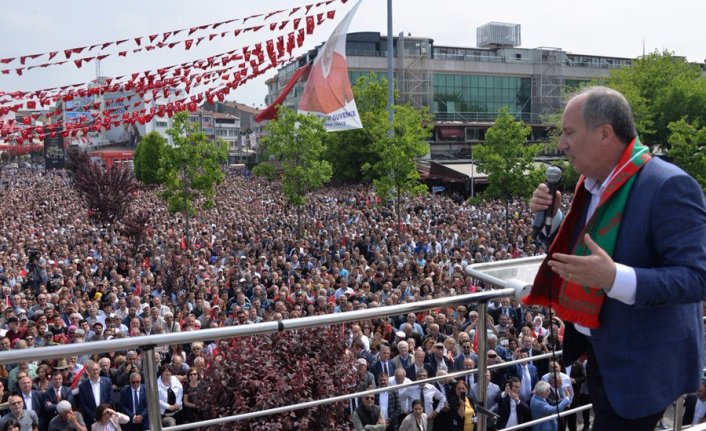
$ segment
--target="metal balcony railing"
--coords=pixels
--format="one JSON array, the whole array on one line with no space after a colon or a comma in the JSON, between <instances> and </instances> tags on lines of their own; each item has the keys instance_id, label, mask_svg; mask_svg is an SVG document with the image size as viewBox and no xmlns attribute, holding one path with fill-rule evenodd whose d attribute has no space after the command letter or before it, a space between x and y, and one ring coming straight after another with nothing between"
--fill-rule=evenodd
<instances>
[{"instance_id":1,"label":"metal balcony railing","mask_svg":"<svg viewBox=\"0 0 706 431\"><path fill-rule=\"evenodd\" d=\"M0 364L131 349L138 347L143 350L143 366L148 402L150 429L154 431L162 430L159 407L154 349L158 346L207 340L257 335L358 321L367 319L393 316L435 308L453 306L477 302L479 316L476 330L481 335L478 340L478 352L486 352L486 335L487 302L493 299L510 296L523 297L528 291L543 256L497 262L471 265L465 271L474 278L497 288L483 292L364 310L245 325L176 333L151 335L86 343L54 346L0 352ZM379 388L370 390L259 411L218 418L165 428L169 431L184 430L250 419L307 408L329 403L342 401L368 394L383 392L391 388ZM427 382L476 374L479 385L478 401L481 406L485 404L487 383L485 371L539 359L552 357L552 352L530 358L487 366L487 355L480 355L476 369L461 371L423 381ZM556 415L544 418L506 429L511 430L526 428L532 424L554 419ZM675 429L680 430L681 409L678 402L675 411ZM479 415L477 430L486 430L486 415ZM559 414L563 416L589 408L588 405ZM415 381L409 384L394 386L398 388L417 385L422 381ZM691 428L696 431L706 431L706 425ZM553 354L561 355L560 351Z\"/></svg>"}]
</instances>

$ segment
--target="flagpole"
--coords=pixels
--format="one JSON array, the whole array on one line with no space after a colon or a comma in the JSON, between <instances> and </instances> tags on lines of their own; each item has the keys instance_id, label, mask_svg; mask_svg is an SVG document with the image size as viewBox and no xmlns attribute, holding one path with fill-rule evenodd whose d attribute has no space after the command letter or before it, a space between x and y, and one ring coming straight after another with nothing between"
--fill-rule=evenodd
<instances>
[{"instance_id":1,"label":"flagpole","mask_svg":"<svg viewBox=\"0 0 706 431\"><path fill-rule=\"evenodd\" d=\"M393 36L392 13L392 0L387 0L387 63L388 97L387 101L388 117L388 137L394 137L394 131L393 124L394 118L394 109L393 111L394 98L393 61Z\"/></svg>"}]
</instances>

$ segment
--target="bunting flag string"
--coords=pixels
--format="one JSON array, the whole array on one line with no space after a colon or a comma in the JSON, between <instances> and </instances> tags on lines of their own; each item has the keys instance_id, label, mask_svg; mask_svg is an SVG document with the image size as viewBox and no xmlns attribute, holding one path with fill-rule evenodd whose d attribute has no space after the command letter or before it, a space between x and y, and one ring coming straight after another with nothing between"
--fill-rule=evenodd
<instances>
[{"instance_id":1,"label":"bunting flag string","mask_svg":"<svg viewBox=\"0 0 706 431\"><path fill-rule=\"evenodd\" d=\"M249 61L251 55L256 55L261 62L264 57L263 43L257 43L251 48L247 46L241 48L243 55L237 54L238 50L234 50L214 55L205 59L200 59L178 65L172 65L161 68L130 74L131 78L128 82L134 82L139 79L153 81L157 75L166 79L168 71L172 77L181 77L189 74L191 69L209 70L215 64L225 65L232 61L243 59ZM22 91L6 92L1 92L0 97L11 97L6 100L0 100L0 115L2 110L8 107L3 105L14 101L31 99L43 106L54 103L60 99L69 96L67 100L73 100L73 89L86 86L85 82L60 87L56 87L26 92ZM281 58L287 55L291 57L294 47L303 47L305 29L299 29L296 33L292 32L287 34L287 41L285 47L284 35L277 36L277 41L271 44L277 48L276 58ZM77 90L78 96L102 94L101 88L110 87L112 80L119 81L126 76L122 76L115 78L109 78L107 84L103 86L98 86L88 90ZM274 53L270 51L270 42L266 40L265 45L268 50L268 56L272 57ZM333 11L328 11L326 19L331 19L335 16ZM120 87L115 87L116 91Z\"/></svg>"},{"instance_id":2,"label":"bunting flag string","mask_svg":"<svg viewBox=\"0 0 706 431\"><path fill-rule=\"evenodd\" d=\"M189 50L194 44L194 39L186 39L164 44L166 43L159 42L154 45L148 45L129 51L121 51L116 54L124 58L129 53L136 54L142 52L148 52L156 49L169 48L171 49L183 44L185 50ZM24 72L39 68L46 68L52 66L63 65L70 62L65 60L63 61L52 62L31 66L12 69L6 69L0 70L0 73L8 75L13 72L21 76ZM84 64L97 60L102 60L115 53L109 53L97 56L76 58L72 60L75 66L80 69ZM225 31L223 32L210 34L196 39L196 47L204 40L211 41L217 37L224 38L232 31ZM317 15L316 25L322 25L326 19L334 19L335 15L335 10L328 10L326 14L322 13ZM255 26L233 31L234 37L249 31L257 32L263 26ZM279 31L285 28L288 21L272 22L270 28ZM314 15L306 17L307 27L307 34L311 34L313 30Z\"/></svg>"},{"instance_id":3,"label":"bunting flag string","mask_svg":"<svg viewBox=\"0 0 706 431\"><path fill-rule=\"evenodd\" d=\"M79 117L73 121L64 121L62 117L49 128L54 135L60 127L65 138L80 133L98 132L125 124L146 123L156 117L170 117L176 112L185 110L193 112L204 101L224 101L228 93L256 77L291 60L294 48L302 47L307 35L312 34L315 28L327 19L333 19L336 11L330 10L305 19L307 26L259 43L194 61L116 77L105 78L105 84L98 85L82 83L31 91L0 92L0 116L25 108L31 110L50 105L59 101L68 102L80 98L88 98L111 93L128 92L125 96L114 99L117 104L107 107L99 101L82 105L73 104L73 112L83 108L89 115ZM19 123L13 120L0 121L0 138L8 137L21 147L26 148L45 137L45 130L32 124L42 115L53 118L64 114L66 105L48 113L35 113L27 116ZM298 27L298 18L273 23L275 28L284 29L290 21ZM305 11L337 1L345 4L348 0L330 0L305 7ZM163 96L166 104L156 104L147 109L147 105ZM204 86L208 88L195 94L193 90ZM287 11L275 11L268 18L281 14ZM81 57L81 63L91 61ZM290 16L297 11L291 10Z\"/></svg>"},{"instance_id":4,"label":"bunting flag string","mask_svg":"<svg viewBox=\"0 0 706 431\"><path fill-rule=\"evenodd\" d=\"M114 41L99 43L88 46L78 47L42 53L16 56L0 59L0 65L7 65L19 63L19 67L9 67L1 71L4 75L13 72L20 76L26 71L38 67L43 68L54 65L62 65L72 60L79 69L85 62L93 60L104 55L106 56L115 53L101 53L111 47L116 47L132 41L137 48L130 50L120 50L117 54L124 57L129 52L150 51L154 49L167 47L172 48L182 43L188 51L195 40L191 36L205 30L215 30L221 26L241 21L245 23L249 20L264 16L263 22L266 23L271 18L287 11L279 10L265 14L258 14L243 18L235 18L218 22L143 36L132 37ZM196 38L197 44L204 39L212 40L219 36L224 37L232 31L235 36L248 31L258 31L265 24L241 29L223 31ZM335 1L345 4L348 0L328 0L304 6L307 15L312 8L318 8L329 5ZM71 57L86 52L90 52L97 48L101 54L76 59ZM189 39L174 41L170 39L181 33L185 33ZM273 24L281 30L285 27L289 19ZM45 62L27 67L27 63L41 58ZM61 54L65 57L63 61L52 62L50 61ZM302 8L296 7L290 10L289 16L294 14ZM143 46L143 41L149 41L147 45ZM155 42L160 37L161 41ZM273 27L272 22L269 29Z\"/></svg>"},{"instance_id":5,"label":"bunting flag string","mask_svg":"<svg viewBox=\"0 0 706 431\"><path fill-rule=\"evenodd\" d=\"M68 138L78 133L97 132L124 124L145 123L151 121L153 117L170 117L176 112L187 110L193 112L197 110L197 106L205 100L211 103L217 99L222 102L230 92L249 80L285 63L287 59L268 64L261 69L262 63L251 60L252 73L247 73L247 65L234 74L228 74L228 82L224 85L209 89L203 92L169 102L165 105L152 106L149 111L145 109L133 110L131 114L124 112L120 115L112 115L122 108L130 107L130 104L105 110L106 111L92 113L90 118L83 116L78 117L75 121L65 122L61 121L48 127L63 128L62 136ZM45 135L43 127L31 127L31 120L38 118L38 114L25 117L27 127L20 129L14 129L0 126L0 137L6 137L14 134L15 141L20 145L26 141L32 142L32 139L44 139ZM141 100L131 105L137 108L143 101ZM133 94L126 98L133 98ZM97 109L99 106L91 106Z\"/></svg>"},{"instance_id":6,"label":"bunting flag string","mask_svg":"<svg viewBox=\"0 0 706 431\"><path fill-rule=\"evenodd\" d=\"M96 132L123 124L145 123L151 121L155 116L162 117L166 116L171 117L175 112L186 111L194 112L198 109L196 105L202 103L204 98L211 101L216 98L223 101L232 89L237 88L239 84L245 83L248 78L239 82L230 83L214 92L208 93L202 93L189 99L185 98L156 107L152 107L148 113L145 109L138 111L133 111L131 115L115 116L92 119L83 118L77 123L67 123L51 125L54 129L49 133L55 136L60 127L62 131L61 135L65 138L77 137L92 132ZM46 134L42 127L29 127L20 130L20 133L15 136L16 143L20 146L26 141L43 140ZM262 72L277 66L269 65L260 71Z\"/></svg>"}]
</instances>

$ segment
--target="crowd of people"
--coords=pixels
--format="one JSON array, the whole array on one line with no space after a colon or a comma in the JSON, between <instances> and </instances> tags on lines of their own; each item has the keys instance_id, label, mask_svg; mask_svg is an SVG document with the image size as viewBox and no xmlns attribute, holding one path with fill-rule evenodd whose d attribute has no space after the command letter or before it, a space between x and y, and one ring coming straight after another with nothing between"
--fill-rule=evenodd
<instances>
[{"instance_id":1,"label":"crowd of people","mask_svg":"<svg viewBox=\"0 0 706 431\"><path fill-rule=\"evenodd\" d=\"M64 171L26 171L2 172L0 231L1 332L0 351L237 325L377 307L477 291L484 288L464 272L469 264L543 254L544 247L530 239L532 216L524 200L470 204L459 198L432 194L408 199L402 204L400 223L390 206L380 203L368 186L331 187L311 194L307 205L299 211L287 204L278 184L231 173L218 188L214 208L200 211L190 222L190 238L185 237L185 221L180 214L170 214L154 190L142 190L130 205L151 215L142 240L138 244L116 223L108 225L95 222ZM0 421L0 431L19 425L19 429L147 429L148 422L141 351L101 353L0 366L0 408L9 409ZM478 312L470 305L350 324L352 353L356 355L360 389L390 385L475 367L478 355L473 338ZM384 429L469 429L478 411L474 376L458 381L412 387L354 401L350 414L355 427L377 423ZM490 303L488 361L494 363L550 351L561 345L561 321L540 307L527 307L507 298ZM159 349L158 387L162 422L166 425L182 423L201 417L196 401L207 360L218 352L219 343L165 346ZM550 363L545 360L491 372L486 408L499 414L498 427L528 420L533 388L544 376L550 389L560 388L553 402L563 406L565 393L571 392L570 403L582 402L582 363L574 363L565 382L550 378ZM567 425L576 430L575 420Z\"/></svg>"}]
</instances>

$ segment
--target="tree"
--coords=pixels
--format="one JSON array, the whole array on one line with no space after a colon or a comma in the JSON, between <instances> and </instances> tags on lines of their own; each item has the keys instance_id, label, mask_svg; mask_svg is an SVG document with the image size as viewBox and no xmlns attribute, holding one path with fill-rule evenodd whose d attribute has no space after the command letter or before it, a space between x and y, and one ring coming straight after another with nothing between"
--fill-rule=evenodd
<instances>
[{"instance_id":1,"label":"tree","mask_svg":"<svg viewBox=\"0 0 706 431\"><path fill-rule=\"evenodd\" d=\"M174 143L174 147L165 146L161 160L161 166L158 174L163 180L165 188L161 195L167 201L169 212L181 212L185 214L186 220L186 242L189 243L189 216L193 211L194 200L199 197L203 198L203 208L209 208L213 206L213 197L215 193L215 186L223 181L225 176L221 165L227 161L227 147L222 140L212 141L207 138L198 125L189 122L188 112L179 112L173 116L173 127L167 130Z\"/></svg>"},{"instance_id":2,"label":"tree","mask_svg":"<svg viewBox=\"0 0 706 431\"><path fill-rule=\"evenodd\" d=\"M136 178L140 181L146 184L157 184L161 183L159 172L162 155L165 145L165 139L158 133L153 131L142 137L137 147L134 158L134 170Z\"/></svg>"},{"instance_id":3,"label":"tree","mask_svg":"<svg viewBox=\"0 0 706 431\"><path fill-rule=\"evenodd\" d=\"M229 346L215 357L209 357L204 378L204 389L196 399L197 405L208 413L208 417L220 417L283 406L340 395L353 392L355 383L354 358L347 350L347 332L341 325L281 332L264 336L235 338L229 341ZM348 402L338 402L276 415L266 416L248 421L230 423L219 429L264 431L275 430L352 430L352 422L343 414Z\"/></svg>"},{"instance_id":4,"label":"tree","mask_svg":"<svg viewBox=\"0 0 706 431\"><path fill-rule=\"evenodd\" d=\"M670 148L668 154L671 159L678 165L697 180L704 190L706 190L706 127L698 128L692 124L688 123L685 118L669 124L669 129L671 133L669 137Z\"/></svg>"},{"instance_id":5,"label":"tree","mask_svg":"<svg viewBox=\"0 0 706 431\"><path fill-rule=\"evenodd\" d=\"M328 141L326 158L332 165L335 180L342 182L367 183L372 182L370 171L366 172L361 168L366 164L373 165L380 160L380 155L376 150L374 144L377 138L387 133L388 114L387 109L387 79L371 74L367 76L360 76L352 89L363 127L364 128L328 134Z\"/></svg>"},{"instance_id":6,"label":"tree","mask_svg":"<svg viewBox=\"0 0 706 431\"><path fill-rule=\"evenodd\" d=\"M383 200L395 199L398 224L400 229L400 213L399 208L402 197L410 195L418 195L427 191L426 186L419 182L420 176L416 166L416 159L429 153L429 145L426 140L430 133L432 121L429 111L416 109L409 105L394 105L394 120L393 124L394 136L388 136L387 129L387 123L375 123L370 132L374 137L372 148L379 158L375 163L365 163L362 167L364 173L371 176L377 195Z\"/></svg>"},{"instance_id":7,"label":"tree","mask_svg":"<svg viewBox=\"0 0 706 431\"><path fill-rule=\"evenodd\" d=\"M130 170L116 165L106 169L91 161L86 152L75 151L69 155L69 161L67 165L72 183L74 187L84 199L90 211L91 217L101 222L111 223L121 220L129 211L133 193L139 191L139 186Z\"/></svg>"},{"instance_id":8,"label":"tree","mask_svg":"<svg viewBox=\"0 0 706 431\"><path fill-rule=\"evenodd\" d=\"M669 123L678 121L685 116L697 127L706 126L706 78L702 77L700 67L695 64L689 64L684 57L677 57L666 51L660 53L656 51L634 61L630 67L612 70L609 78L605 81L606 85L623 93L632 106L638 133L643 143L652 147L659 146L667 146L670 133Z\"/></svg>"},{"instance_id":9,"label":"tree","mask_svg":"<svg viewBox=\"0 0 706 431\"><path fill-rule=\"evenodd\" d=\"M149 226L151 215L147 210L140 210L131 212L122 219L121 232L127 237L134 252L139 251L140 246L144 244Z\"/></svg>"},{"instance_id":10,"label":"tree","mask_svg":"<svg viewBox=\"0 0 706 431\"><path fill-rule=\"evenodd\" d=\"M490 198L503 198L515 196L528 196L536 185L538 170L534 165L533 160L542 145L528 145L527 140L531 131L530 127L514 119L512 115L504 107L499 114L494 125L487 130L485 137L485 142L476 146L474 152L474 157L479 169L488 175L489 186L483 194Z\"/></svg>"},{"instance_id":11,"label":"tree","mask_svg":"<svg viewBox=\"0 0 706 431\"><path fill-rule=\"evenodd\" d=\"M301 207L306 203L306 194L317 189L330 180L332 173L331 164L327 161L321 159L326 149L325 143L326 135L323 120L311 115L300 114L291 109L281 105L278 109L278 119L267 124L266 129L269 134L262 139L265 147L265 155L272 158L281 164L282 174L282 190L289 204L297 207L299 217ZM257 172L261 172L266 168L259 168Z\"/></svg>"},{"instance_id":12,"label":"tree","mask_svg":"<svg viewBox=\"0 0 706 431\"><path fill-rule=\"evenodd\" d=\"M514 119L507 109L503 108L499 113L494 126L488 129L485 136L485 142L475 147L474 157L479 169L488 175L489 186L483 194L484 198L498 198L505 199L507 207L511 198L517 196L527 197L542 179L542 173L534 164L533 160L542 145L528 145L527 140L531 131L530 127ZM506 207L506 216L509 217L509 212Z\"/></svg>"}]
</instances>

